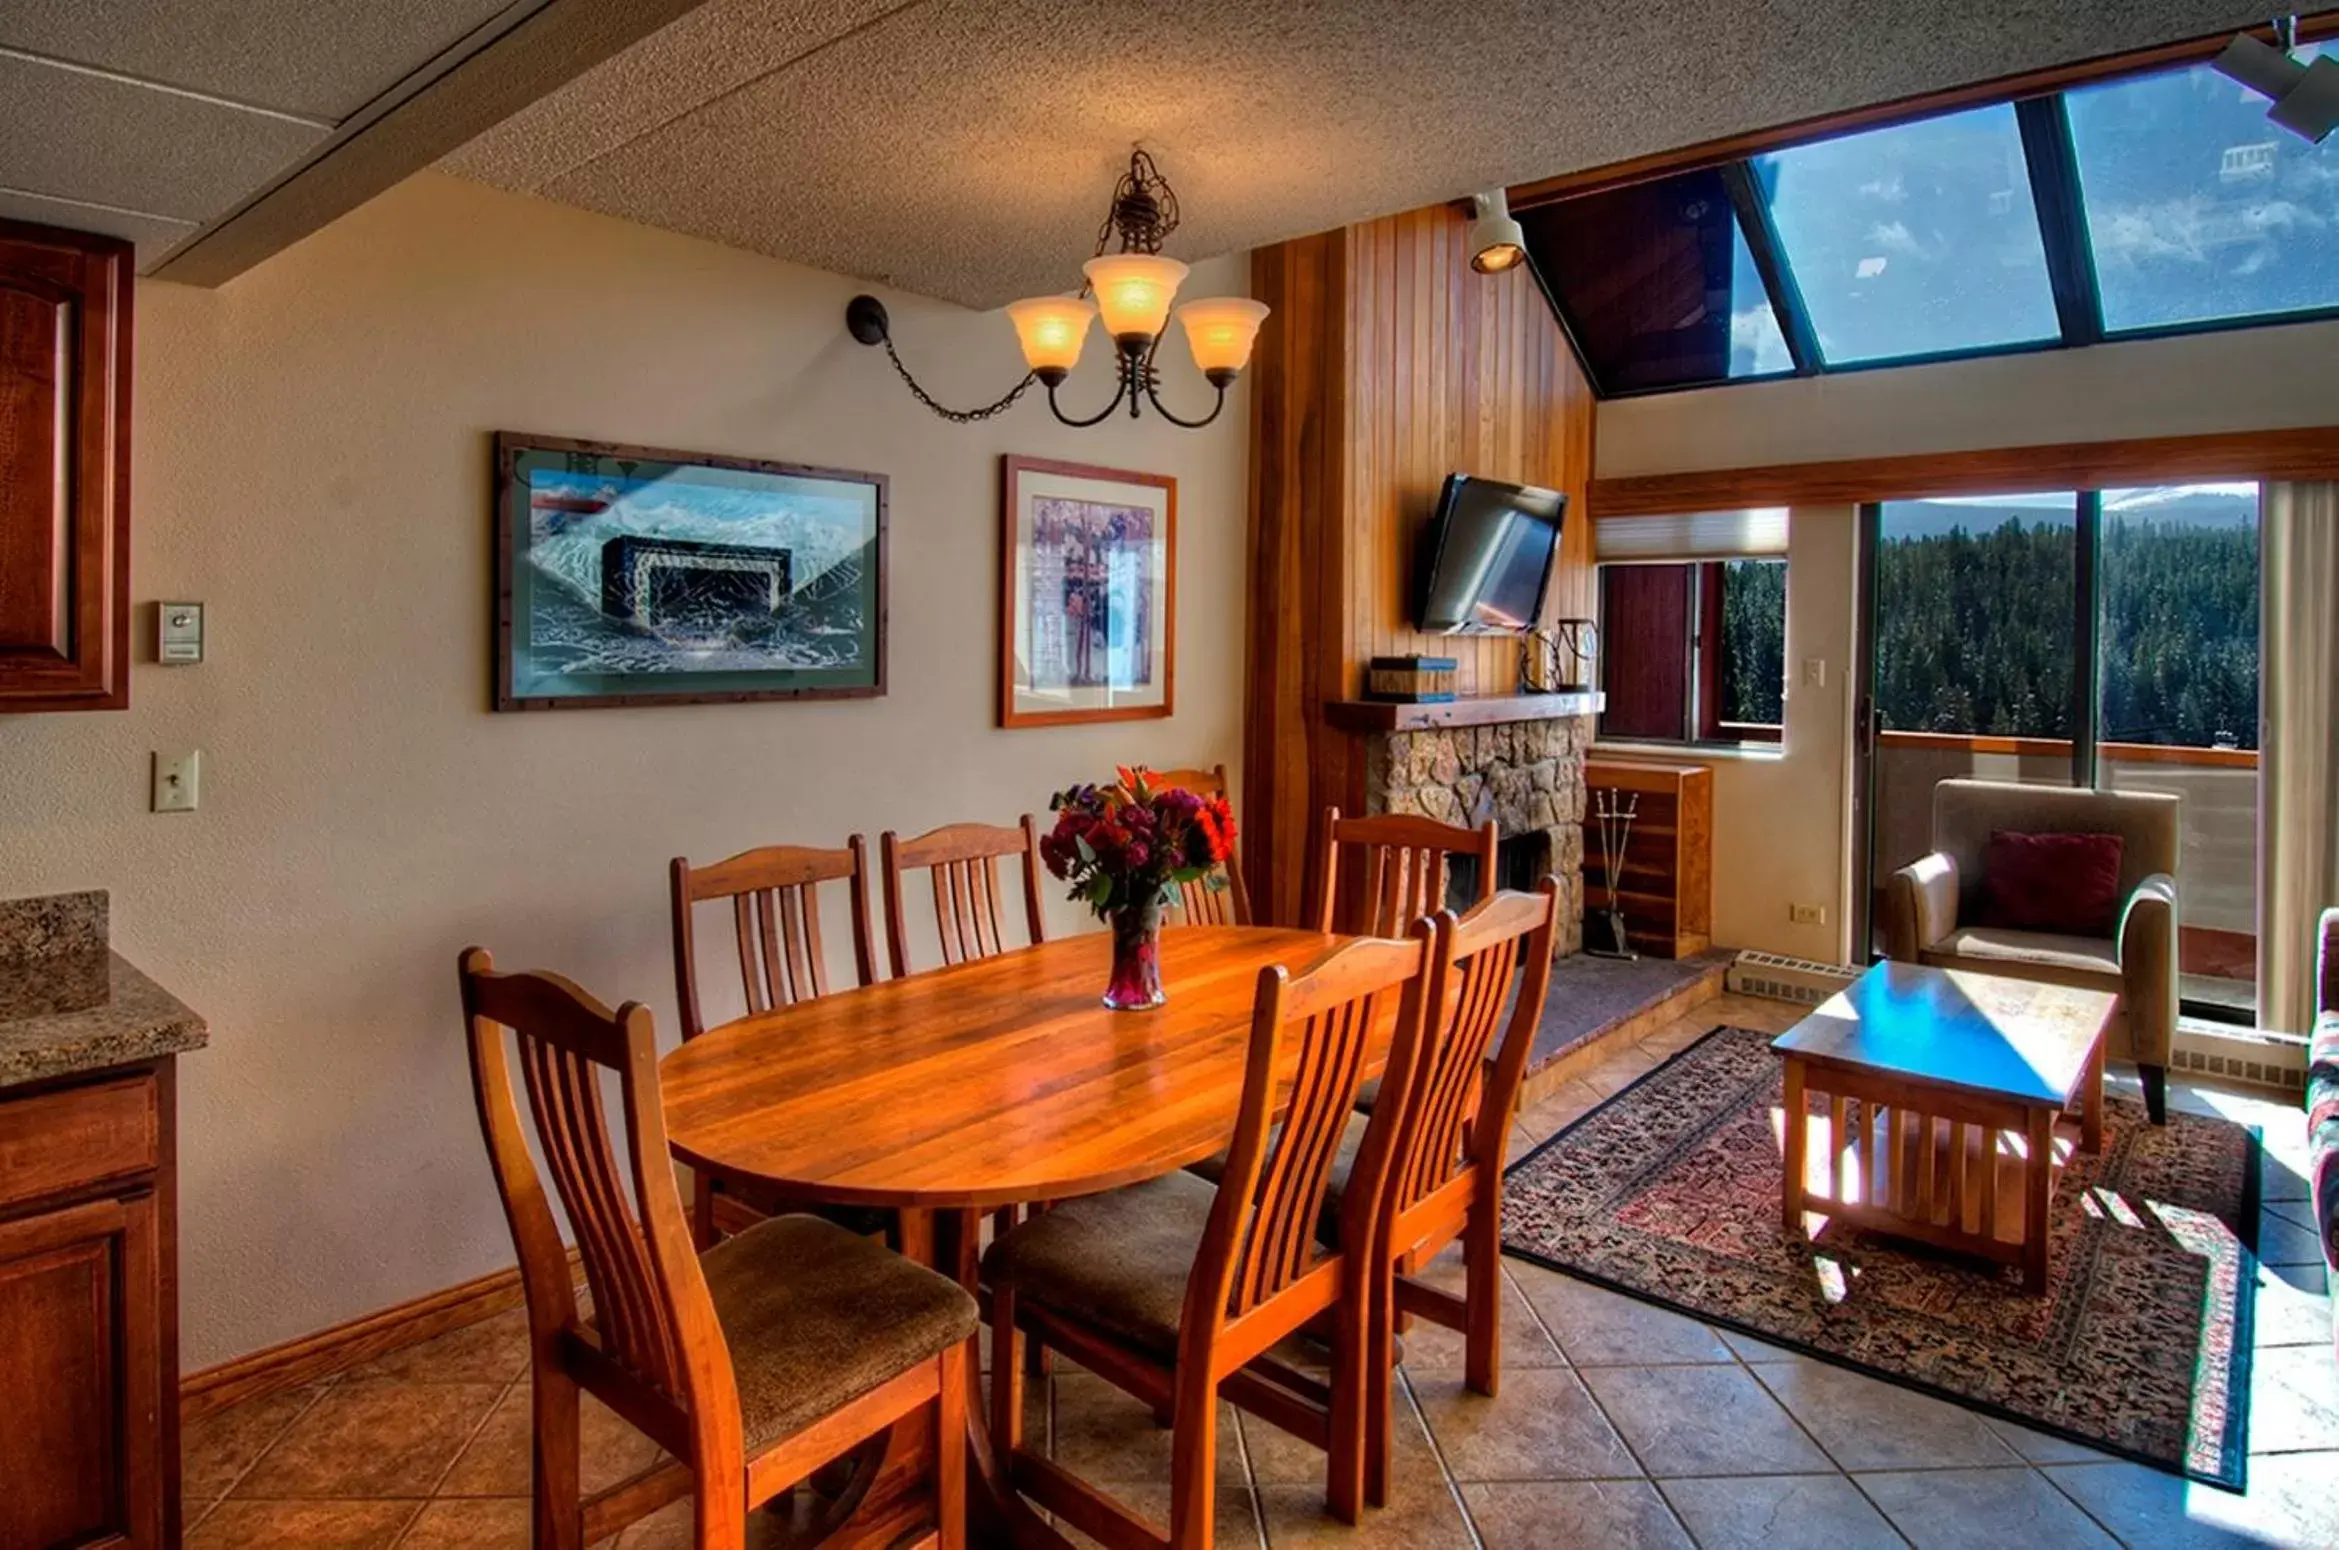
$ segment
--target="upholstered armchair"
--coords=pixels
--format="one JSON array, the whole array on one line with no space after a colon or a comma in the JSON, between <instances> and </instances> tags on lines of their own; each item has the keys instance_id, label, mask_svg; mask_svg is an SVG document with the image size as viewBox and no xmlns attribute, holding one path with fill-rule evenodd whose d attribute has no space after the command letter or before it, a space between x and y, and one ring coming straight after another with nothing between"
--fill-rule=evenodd
<instances>
[{"instance_id":1,"label":"upholstered armchair","mask_svg":"<svg viewBox=\"0 0 2339 1550\"><path fill-rule=\"evenodd\" d=\"M2109 1049L2139 1064L2150 1118L2157 1124L2165 1119L2165 1076L2178 1009L2177 868L2179 799L2172 795L1947 779L1935 787L1931 853L1892 875L1884 904L1888 956L1895 960L2111 991L2122 998ZM2123 840L2116 891L2119 902L2110 937L1985 925L1984 857L1997 830L2029 834L2112 834Z\"/></svg>"}]
</instances>

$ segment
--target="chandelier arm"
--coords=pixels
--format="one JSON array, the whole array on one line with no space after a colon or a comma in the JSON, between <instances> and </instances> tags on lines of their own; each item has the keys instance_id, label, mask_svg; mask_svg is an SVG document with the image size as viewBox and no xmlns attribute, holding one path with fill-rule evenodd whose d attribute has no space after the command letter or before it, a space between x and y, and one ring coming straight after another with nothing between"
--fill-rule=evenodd
<instances>
[{"instance_id":1,"label":"chandelier arm","mask_svg":"<svg viewBox=\"0 0 2339 1550\"><path fill-rule=\"evenodd\" d=\"M1118 409L1127 398L1134 404L1129 373L1124 369L1116 394L1096 414L1085 418L1075 418L1066 414L1057 402L1057 392L1055 383L1047 384L1046 389L1050 409L1061 423L1072 428L1089 428L1101 423Z\"/></svg>"},{"instance_id":2,"label":"chandelier arm","mask_svg":"<svg viewBox=\"0 0 2339 1550\"><path fill-rule=\"evenodd\" d=\"M1227 385L1215 384L1217 397L1212 409L1201 418L1191 420L1180 417L1164 405L1153 383L1149 380L1144 387L1145 397L1151 401L1156 412L1173 425L1186 429L1199 429L1212 423L1221 415L1227 395Z\"/></svg>"},{"instance_id":3,"label":"chandelier arm","mask_svg":"<svg viewBox=\"0 0 2339 1550\"><path fill-rule=\"evenodd\" d=\"M1029 372L1003 396L989 404L973 409L954 409L937 401L918 383L901 360L888 333L879 341L897 373L919 403L949 422L963 424L980 422L998 414L1015 404L1035 383L1036 373Z\"/></svg>"}]
</instances>

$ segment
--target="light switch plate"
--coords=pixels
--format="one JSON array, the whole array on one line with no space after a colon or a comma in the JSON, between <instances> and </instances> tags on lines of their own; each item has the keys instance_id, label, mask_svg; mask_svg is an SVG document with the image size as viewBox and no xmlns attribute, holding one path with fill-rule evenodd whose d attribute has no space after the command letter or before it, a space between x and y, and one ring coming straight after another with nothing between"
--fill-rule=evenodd
<instances>
[{"instance_id":1,"label":"light switch plate","mask_svg":"<svg viewBox=\"0 0 2339 1550\"><path fill-rule=\"evenodd\" d=\"M204 659L204 613L202 603L162 601L157 604L157 661L163 664L182 665L198 663Z\"/></svg>"},{"instance_id":2,"label":"light switch plate","mask_svg":"<svg viewBox=\"0 0 2339 1550\"><path fill-rule=\"evenodd\" d=\"M1820 657L1811 657L1803 660L1802 667L1802 681L1805 686L1813 688L1825 688L1827 661Z\"/></svg>"},{"instance_id":3,"label":"light switch plate","mask_svg":"<svg viewBox=\"0 0 2339 1550\"><path fill-rule=\"evenodd\" d=\"M1822 926L1826 924L1826 907L1821 904L1790 904L1790 922L1796 924Z\"/></svg>"},{"instance_id":4,"label":"light switch plate","mask_svg":"<svg viewBox=\"0 0 2339 1550\"><path fill-rule=\"evenodd\" d=\"M157 751L153 757L152 810L158 813L194 811L198 807L200 780L200 752L165 753Z\"/></svg>"}]
</instances>

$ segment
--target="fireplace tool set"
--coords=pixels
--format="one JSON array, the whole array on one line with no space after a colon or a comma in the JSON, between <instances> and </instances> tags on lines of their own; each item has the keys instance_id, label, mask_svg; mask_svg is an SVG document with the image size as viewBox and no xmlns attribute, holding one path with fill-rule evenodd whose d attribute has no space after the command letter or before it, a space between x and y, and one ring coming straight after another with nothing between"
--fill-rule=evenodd
<instances>
[{"instance_id":1,"label":"fireplace tool set","mask_svg":"<svg viewBox=\"0 0 2339 1550\"><path fill-rule=\"evenodd\" d=\"M1637 813L1639 792L1626 793L1614 788L1600 788L1595 794L1595 813L1600 839L1602 863L1608 897L1606 911L1587 923L1586 953L1605 958L1632 960L1639 956L1629 944L1625 917L1621 905L1621 876L1631 828Z\"/></svg>"}]
</instances>

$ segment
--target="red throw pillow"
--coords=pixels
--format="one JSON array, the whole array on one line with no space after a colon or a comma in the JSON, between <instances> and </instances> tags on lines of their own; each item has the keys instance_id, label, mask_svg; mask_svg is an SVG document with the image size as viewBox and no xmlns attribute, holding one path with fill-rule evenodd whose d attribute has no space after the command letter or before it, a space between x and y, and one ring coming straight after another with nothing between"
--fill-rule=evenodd
<instances>
[{"instance_id":1,"label":"red throw pillow","mask_svg":"<svg viewBox=\"0 0 2339 1550\"><path fill-rule=\"evenodd\" d=\"M1983 926L2093 937L2112 936L2119 899L2118 888L2124 841L2116 834L1992 832L1983 861Z\"/></svg>"}]
</instances>

